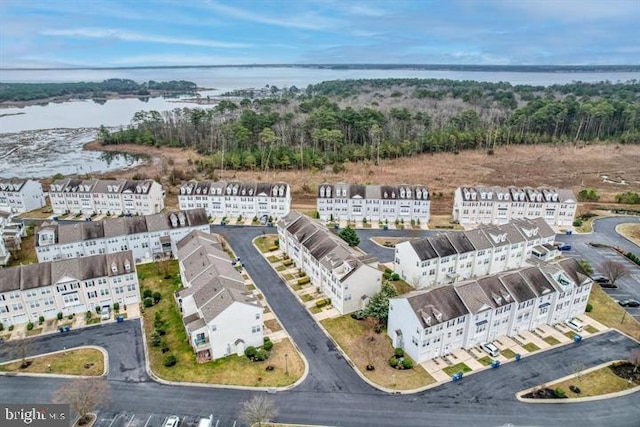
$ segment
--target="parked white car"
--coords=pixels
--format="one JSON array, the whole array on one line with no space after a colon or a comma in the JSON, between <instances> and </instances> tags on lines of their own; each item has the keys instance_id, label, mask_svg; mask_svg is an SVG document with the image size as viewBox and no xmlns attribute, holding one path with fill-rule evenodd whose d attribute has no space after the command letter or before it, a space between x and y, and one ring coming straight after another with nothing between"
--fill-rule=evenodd
<instances>
[{"instance_id":1,"label":"parked white car","mask_svg":"<svg viewBox=\"0 0 640 427\"><path fill-rule=\"evenodd\" d=\"M172 415L171 414L166 420L163 426L164 427L178 427L180 420L178 416Z\"/></svg>"},{"instance_id":2,"label":"parked white car","mask_svg":"<svg viewBox=\"0 0 640 427\"><path fill-rule=\"evenodd\" d=\"M571 329L577 332L581 332L583 328L583 325L578 319L574 318L573 319L565 321L566 326L567 326Z\"/></svg>"},{"instance_id":3,"label":"parked white car","mask_svg":"<svg viewBox=\"0 0 640 427\"><path fill-rule=\"evenodd\" d=\"M497 357L500 353L500 351L494 344L490 343L486 343L481 345L481 348L488 354L493 357Z\"/></svg>"}]
</instances>

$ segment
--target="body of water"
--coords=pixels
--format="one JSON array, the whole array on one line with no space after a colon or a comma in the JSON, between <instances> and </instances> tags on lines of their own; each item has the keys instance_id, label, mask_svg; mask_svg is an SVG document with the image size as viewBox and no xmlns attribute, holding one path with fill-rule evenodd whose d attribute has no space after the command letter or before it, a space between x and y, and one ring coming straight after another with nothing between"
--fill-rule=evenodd
<instances>
[{"instance_id":1,"label":"body of water","mask_svg":"<svg viewBox=\"0 0 640 427\"><path fill-rule=\"evenodd\" d=\"M179 108L207 108L207 106L189 103L173 98L160 98L140 99L133 98L95 102L91 99L16 108L0 108L0 119L0 177L15 176L43 177L57 173L70 174L108 171L137 164L140 160L116 156L106 161L100 153L83 151L81 146L95 136L95 129L101 125L115 127L128 125L136 111L164 111ZM189 80L203 87L216 89L202 93L213 96L234 89L259 88L269 85L284 87L296 86L300 88L327 80L349 79L400 78L427 78L494 82L505 81L514 84L546 85L569 83L573 81L595 82L602 81L627 81L640 78L639 73L625 72L593 73L449 71L417 70L341 70L302 68L263 68L231 67L227 68L183 68L98 70L0 70L0 82L63 82L100 81L111 78L126 78L141 82L146 81Z\"/></svg>"}]
</instances>

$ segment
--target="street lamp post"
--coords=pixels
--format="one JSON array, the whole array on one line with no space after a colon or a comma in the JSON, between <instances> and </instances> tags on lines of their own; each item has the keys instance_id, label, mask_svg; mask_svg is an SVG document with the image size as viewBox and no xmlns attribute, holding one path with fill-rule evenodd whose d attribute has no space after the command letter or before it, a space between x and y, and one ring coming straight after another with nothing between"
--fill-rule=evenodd
<instances>
[{"instance_id":1,"label":"street lamp post","mask_svg":"<svg viewBox=\"0 0 640 427\"><path fill-rule=\"evenodd\" d=\"M286 352L284 356L285 358L285 374L288 375L288 355Z\"/></svg>"}]
</instances>

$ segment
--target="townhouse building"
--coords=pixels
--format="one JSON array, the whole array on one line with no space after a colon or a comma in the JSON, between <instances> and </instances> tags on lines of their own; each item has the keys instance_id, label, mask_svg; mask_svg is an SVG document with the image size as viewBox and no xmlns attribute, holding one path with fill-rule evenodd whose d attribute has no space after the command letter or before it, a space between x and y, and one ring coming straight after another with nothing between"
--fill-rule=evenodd
<instances>
[{"instance_id":1,"label":"townhouse building","mask_svg":"<svg viewBox=\"0 0 640 427\"><path fill-rule=\"evenodd\" d=\"M207 233L211 230L204 208L190 210L142 216L122 217L89 222L77 222L72 224L44 223L35 230L35 248L39 262L52 261L125 251L132 251L134 263L149 262L160 258L176 256L177 250L177 242L193 230L197 230Z\"/></svg>"},{"instance_id":2,"label":"townhouse building","mask_svg":"<svg viewBox=\"0 0 640 427\"><path fill-rule=\"evenodd\" d=\"M493 341L502 336L514 336L523 331L532 330L544 324L556 324L580 315L585 311L592 283L588 275L574 259L565 259L557 262L540 264L468 281L413 292L390 300L389 308L388 333L395 347L401 347L413 359L419 363L437 357L446 355L457 349L468 349L484 343Z\"/></svg>"},{"instance_id":3,"label":"townhouse building","mask_svg":"<svg viewBox=\"0 0 640 427\"><path fill-rule=\"evenodd\" d=\"M180 273L184 287L176 295L189 341L200 363L234 354L243 355L246 347L251 346L257 347L263 345L263 308L255 296L246 289L243 277L236 269L223 248L217 235L212 235L199 231L193 231L178 242L178 256Z\"/></svg>"},{"instance_id":4,"label":"townhouse building","mask_svg":"<svg viewBox=\"0 0 640 427\"><path fill-rule=\"evenodd\" d=\"M11 258L11 252L13 251L20 250L25 230L22 222L15 218L15 214L4 211L0 211L0 266L3 266L7 264Z\"/></svg>"},{"instance_id":5,"label":"townhouse building","mask_svg":"<svg viewBox=\"0 0 640 427\"><path fill-rule=\"evenodd\" d=\"M319 186L317 200L317 210L319 214L319 218L323 220L378 221L394 222L398 219L408 223L412 220L425 224L430 220L430 194L426 187L418 185L358 185L341 183L335 184L324 183Z\"/></svg>"},{"instance_id":6,"label":"townhouse building","mask_svg":"<svg viewBox=\"0 0 640 427\"><path fill-rule=\"evenodd\" d=\"M13 213L24 213L41 207L46 205L45 197L41 183L31 180L0 180L0 211L5 211Z\"/></svg>"},{"instance_id":7,"label":"townhouse building","mask_svg":"<svg viewBox=\"0 0 640 427\"><path fill-rule=\"evenodd\" d=\"M542 218L513 220L503 225L482 225L476 229L462 232L450 232L399 243L395 249L394 270L407 282L418 289L465 280L470 278L493 274L507 270L525 266L531 258L535 259L548 260L559 256L559 251L552 245L556 233Z\"/></svg>"},{"instance_id":8,"label":"townhouse building","mask_svg":"<svg viewBox=\"0 0 640 427\"><path fill-rule=\"evenodd\" d=\"M0 269L0 321L6 327L31 322L36 323L41 315L46 319L56 319L59 312L65 315L84 313L107 306L111 308L116 301L121 306L140 303L139 285L132 253L126 251L117 253L98 255L53 262L47 262Z\"/></svg>"},{"instance_id":9,"label":"townhouse building","mask_svg":"<svg viewBox=\"0 0 640 427\"><path fill-rule=\"evenodd\" d=\"M515 219L534 218L541 217L550 225L558 227L572 227L576 212L577 200L572 190L568 189L517 187L460 187L455 190L453 210L453 220L464 226L472 226L478 224L503 224Z\"/></svg>"},{"instance_id":10,"label":"townhouse building","mask_svg":"<svg viewBox=\"0 0 640 427\"><path fill-rule=\"evenodd\" d=\"M345 314L364 308L370 297L381 289L381 272L378 268L378 262L377 258L363 254L350 247L341 239L335 235L323 225L297 212L293 211L278 222L279 246L310 279L311 283L331 299L332 304L340 313Z\"/></svg>"},{"instance_id":11,"label":"townhouse building","mask_svg":"<svg viewBox=\"0 0 640 427\"><path fill-rule=\"evenodd\" d=\"M256 217L265 222L270 217L274 219L283 217L289 213L291 204L291 193L290 186L284 182L260 183L213 181L192 181L182 184L178 197L180 209L204 208L210 217L227 217L235 219L240 216L250 219Z\"/></svg>"},{"instance_id":12,"label":"townhouse building","mask_svg":"<svg viewBox=\"0 0 640 427\"><path fill-rule=\"evenodd\" d=\"M165 193L160 184L152 180L81 180L67 178L53 182L50 187L49 196L53 212L57 214L80 213L86 215L100 214L119 215L149 215L161 212L164 208L164 201Z\"/></svg>"}]
</instances>

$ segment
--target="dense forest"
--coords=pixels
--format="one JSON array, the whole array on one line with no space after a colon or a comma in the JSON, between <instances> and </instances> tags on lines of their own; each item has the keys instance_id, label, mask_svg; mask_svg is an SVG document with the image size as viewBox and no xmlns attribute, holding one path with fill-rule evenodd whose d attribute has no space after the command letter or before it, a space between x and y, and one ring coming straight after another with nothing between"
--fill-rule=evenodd
<instances>
[{"instance_id":1,"label":"dense forest","mask_svg":"<svg viewBox=\"0 0 640 427\"><path fill-rule=\"evenodd\" d=\"M221 167L232 169L319 168L332 163L338 169L344 161L372 161L429 152L481 149L491 154L496 146L514 144L582 144L598 141L640 143L640 83L634 80L626 83L574 83L549 87L467 81L407 79L329 81L309 86L305 89L268 87L257 91L232 92L210 109L186 108L163 112L137 112L129 127L112 132L103 127L99 136L103 144L133 143L159 146L190 147L209 157L201 166L205 171Z\"/></svg>"},{"instance_id":2,"label":"dense forest","mask_svg":"<svg viewBox=\"0 0 640 427\"><path fill-rule=\"evenodd\" d=\"M110 79L100 82L56 83L0 83L0 102L11 101L27 101L66 96L88 97L99 98L108 93L114 93L122 95L132 95L145 96L150 95L152 91L187 93L193 93L198 87L195 83L187 81L176 81L160 82L152 81L140 83L127 79Z\"/></svg>"}]
</instances>

